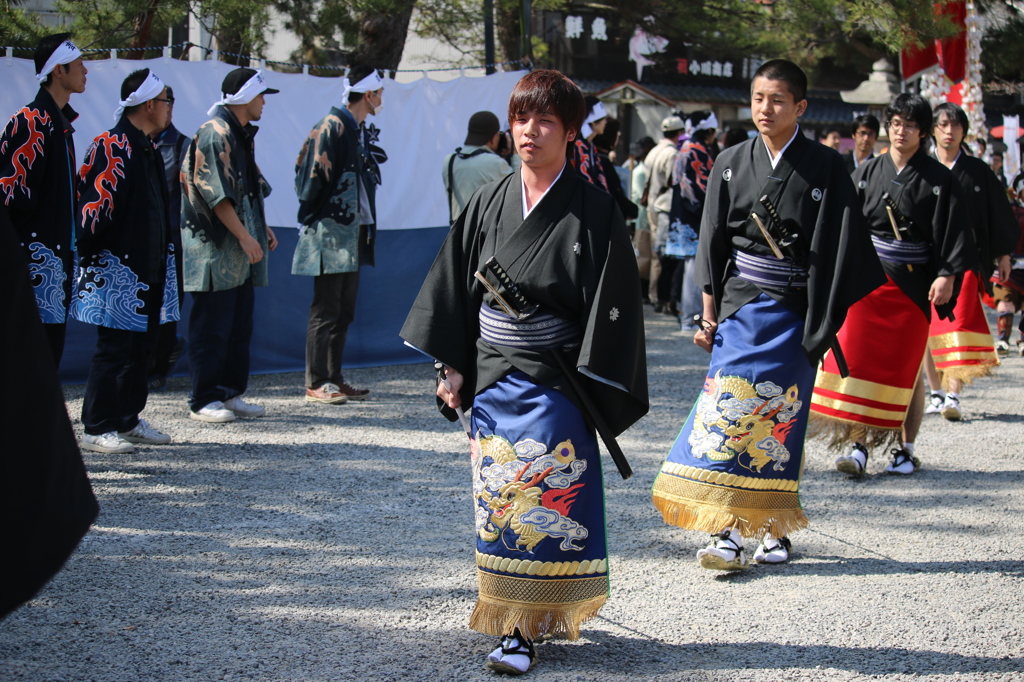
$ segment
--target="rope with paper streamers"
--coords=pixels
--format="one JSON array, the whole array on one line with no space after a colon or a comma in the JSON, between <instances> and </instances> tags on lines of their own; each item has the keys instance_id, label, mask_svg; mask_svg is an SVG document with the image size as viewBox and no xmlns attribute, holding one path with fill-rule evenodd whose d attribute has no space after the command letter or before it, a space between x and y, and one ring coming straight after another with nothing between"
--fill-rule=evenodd
<instances>
[{"instance_id":1,"label":"rope with paper streamers","mask_svg":"<svg viewBox=\"0 0 1024 682\"><path fill-rule=\"evenodd\" d=\"M161 51L165 57L170 57L170 51L179 48L185 50L184 54L192 48L206 51L207 55L216 60L223 56L247 60L252 64L256 62L261 69L270 66L280 66L298 69L306 75L311 70L337 72L343 76L347 76L350 67L342 66L315 65L263 59L256 57L215 50L186 41L175 45L109 49L99 48L87 48L81 50L83 54L98 54L109 53L111 59L116 59L119 52ZM403 73L421 73L426 77L428 73L458 71L463 74L467 69L486 69L492 66L496 71L505 66L517 66L527 68L522 60L511 60L504 62L464 67L456 67L421 69L384 69L392 74ZM34 52L35 48L8 46L4 48L8 59L13 58L13 51Z\"/></svg>"}]
</instances>

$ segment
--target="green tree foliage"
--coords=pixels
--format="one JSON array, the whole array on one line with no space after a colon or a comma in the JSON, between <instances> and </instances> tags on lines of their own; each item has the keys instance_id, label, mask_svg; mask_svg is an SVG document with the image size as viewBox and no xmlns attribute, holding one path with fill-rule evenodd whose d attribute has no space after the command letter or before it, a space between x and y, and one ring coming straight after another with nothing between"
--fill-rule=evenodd
<instances>
[{"instance_id":1,"label":"green tree foliage","mask_svg":"<svg viewBox=\"0 0 1024 682\"><path fill-rule=\"evenodd\" d=\"M166 45L167 27L179 24L190 15L197 17L218 41L219 49L223 52L247 55L259 55L265 48L270 15L269 10L271 3L267 0L205 0L201 3L191 0L57 0L57 10L73 18L70 28L81 46L105 48L119 46L134 48ZM141 58L141 52L133 55Z\"/></svg>"},{"instance_id":2,"label":"green tree foliage","mask_svg":"<svg viewBox=\"0 0 1024 682\"><path fill-rule=\"evenodd\" d=\"M22 9L23 0L5 0L0 9L0 45L5 46L29 48L35 48L40 38L52 32L40 24L33 16Z\"/></svg>"},{"instance_id":3,"label":"green tree foliage","mask_svg":"<svg viewBox=\"0 0 1024 682\"><path fill-rule=\"evenodd\" d=\"M991 23L982 41L982 59L985 69L985 79L995 81L1013 81L1019 86L1024 85L1024 14L1013 2L995 2L982 8L986 17Z\"/></svg>"}]
</instances>

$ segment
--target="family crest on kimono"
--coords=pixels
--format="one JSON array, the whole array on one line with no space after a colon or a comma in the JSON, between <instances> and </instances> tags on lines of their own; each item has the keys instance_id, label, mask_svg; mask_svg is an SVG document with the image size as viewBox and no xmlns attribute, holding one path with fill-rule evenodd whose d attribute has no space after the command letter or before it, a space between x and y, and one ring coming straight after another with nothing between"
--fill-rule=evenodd
<instances>
[{"instance_id":1,"label":"family crest on kimono","mask_svg":"<svg viewBox=\"0 0 1024 682\"><path fill-rule=\"evenodd\" d=\"M623 218L610 194L581 178L567 160L585 119L585 103L579 88L558 71L536 70L517 82L507 109L513 138L523 163L518 171L477 191L452 228L417 297L400 334L408 344L438 361L443 370L436 394L443 413L454 421L457 411L472 408L469 423L476 522L478 597L469 626L502 639L485 664L494 671L516 674L527 672L536 656L534 642L543 635L578 639L581 624L595 616L608 597L609 581L602 471L593 423L617 436L648 411L644 332L639 288L622 284L638 280L636 261Z\"/></svg>"},{"instance_id":2,"label":"family crest on kimono","mask_svg":"<svg viewBox=\"0 0 1024 682\"><path fill-rule=\"evenodd\" d=\"M913 450L923 413L924 391L920 368L927 346L933 307L938 319L951 319L964 272L976 267L977 251L965 212L963 189L952 173L928 153L922 144L932 129L932 109L922 97L905 93L897 96L885 111L884 120L890 139L890 151L859 166L853 177L872 242L887 276L883 285L852 307L838 338L849 374L845 377L836 355L827 356L816 380L811 406L815 435L829 438L832 449L851 448L835 460L837 470L856 477L865 473L870 448L892 444L891 460L884 470L889 474L910 475L921 465Z\"/></svg>"},{"instance_id":3,"label":"family crest on kimono","mask_svg":"<svg viewBox=\"0 0 1024 682\"><path fill-rule=\"evenodd\" d=\"M952 171L962 188L977 250L977 270L966 270L952 318L941 320L933 311L929 337L929 347L924 364L931 393L924 413L941 413L944 418L955 421L961 419L960 392L963 385L972 383L975 378L988 375L1000 363L981 300L982 295L993 296L993 282L1007 282L1011 272L1011 255L1016 247L1020 231L1002 183L986 162L971 155L963 141L970 130L966 112L956 104L946 102L934 108L935 158Z\"/></svg>"},{"instance_id":4,"label":"family crest on kimono","mask_svg":"<svg viewBox=\"0 0 1024 682\"><path fill-rule=\"evenodd\" d=\"M720 153L708 181L695 265L695 278L702 292L703 313L693 341L712 355L705 385L653 485L653 502L667 524L712 533L710 544L696 553L702 567L735 571L748 565L743 537L759 540L753 559L758 562L779 563L789 560L789 534L809 525L798 499L815 366L833 343L850 307L885 280L861 218L854 186L839 154L801 135L799 120L807 108L807 77L797 65L777 58L764 63L753 76L750 106L759 135Z\"/></svg>"},{"instance_id":5,"label":"family crest on kimono","mask_svg":"<svg viewBox=\"0 0 1024 682\"><path fill-rule=\"evenodd\" d=\"M69 39L69 32L43 37L34 53L36 79L40 86L34 100L12 116L0 137L0 201L7 209L9 217L27 259L33 288L54 366L59 366L63 353L68 312L75 275L76 230L74 121L79 117L69 103L71 95L85 92L87 70L80 51Z\"/></svg>"}]
</instances>

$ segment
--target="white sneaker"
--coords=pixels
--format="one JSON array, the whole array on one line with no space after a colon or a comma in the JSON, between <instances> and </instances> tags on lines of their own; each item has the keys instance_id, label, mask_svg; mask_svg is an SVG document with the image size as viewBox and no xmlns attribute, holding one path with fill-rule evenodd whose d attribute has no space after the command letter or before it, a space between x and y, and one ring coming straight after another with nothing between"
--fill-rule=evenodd
<instances>
[{"instance_id":1,"label":"white sneaker","mask_svg":"<svg viewBox=\"0 0 1024 682\"><path fill-rule=\"evenodd\" d=\"M936 392L932 392L924 411L925 414L937 414L941 412L943 407L944 399L943 395Z\"/></svg>"},{"instance_id":2,"label":"white sneaker","mask_svg":"<svg viewBox=\"0 0 1024 682\"><path fill-rule=\"evenodd\" d=\"M998 355L1005 356L1009 354L1010 350L1008 342L1003 340L997 340L995 344L995 349Z\"/></svg>"},{"instance_id":3,"label":"white sneaker","mask_svg":"<svg viewBox=\"0 0 1024 682\"><path fill-rule=\"evenodd\" d=\"M859 443L855 443L852 448L850 454L841 455L835 459L836 470L854 477L859 477L863 475L866 469L866 465L868 458L868 453L864 446Z\"/></svg>"},{"instance_id":4,"label":"white sneaker","mask_svg":"<svg viewBox=\"0 0 1024 682\"><path fill-rule=\"evenodd\" d=\"M962 417L958 397L947 394L941 410L941 413L944 418L951 421L959 421Z\"/></svg>"},{"instance_id":5,"label":"white sneaker","mask_svg":"<svg viewBox=\"0 0 1024 682\"><path fill-rule=\"evenodd\" d=\"M161 432L153 427L144 419L140 419L137 425L131 431L125 432L117 432L120 438L131 443L150 444L168 444L172 442L171 436Z\"/></svg>"},{"instance_id":6,"label":"white sneaker","mask_svg":"<svg viewBox=\"0 0 1024 682\"><path fill-rule=\"evenodd\" d=\"M889 474L900 475L909 475L914 473L920 466L920 460L908 452L903 448L891 450L892 460L885 468L885 472Z\"/></svg>"},{"instance_id":7,"label":"white sneaker","mask_svg":"<svg viewBox=\"0 0 1024 682\"><path fill-rule=\"evenodd\" d=\"M733 531L727 530L712 536L712 543L697 552L697 557L702 567L706 569L731 571L747 569L747 562L741 536Z\"/></svg>"},{"instance_id":8,"label":"white sneaker","mask_svg":"<svg viewBox=\"0 0 1024 682\"><path fill-rule=\"evenodd\" d=\"M198 421L210 423L222 423L234 421L237 418L234 412L225 408L225 404L220 401L214 401L195 411L190 411L190 418Z\"/></svg>"},{"instance_id":9,"label":"white sneaker","mask_svg":"<svg viewBox=\"0 0 1024 682\"><path fill-rule=\"evenodd\" d=\"M503 637L499 647L488 655L485 663L485 667L495 672L513 675L522 675L528 672L536 656L536 652L533 643L519 635L517 630L516 634Z\"/></svg>"},{"instance_id":10,"label":"white sneaker","mask_svg":"<svg viewBox=\"0 0 1024 682\"><path fill-rule=\"evenodd\" d=\"M776 539L766 535L754 553L753 560L758 563L763 563L776 564L788 561L791 547L791 543L787 537L783 537Z\"/></svg>"},{"instance_id":11,"label":"white sneaker","mask_svg":"<svg viewBox=\"0 0 1024 682\"><path fill-rule=\"evenodd\" d=\"M107 433L98 435L83 434L81 442L81 449L101 453L114 454L126 454L134 452L134 446L129 442L121 438L117 432L112 431Z\"/></svg>"},{"instance_id":12,"label":"white sneaker","mask_svg":"<svg viewBox=\"0 0 1024 682\"><path fill-rule=\"evenodd\" d=\"M245 402L239 395L223 402L223 406L234 414L237 418L259 418L265 416L265 409L261 406L254 404Z\"/></svg>"}]
</instances>

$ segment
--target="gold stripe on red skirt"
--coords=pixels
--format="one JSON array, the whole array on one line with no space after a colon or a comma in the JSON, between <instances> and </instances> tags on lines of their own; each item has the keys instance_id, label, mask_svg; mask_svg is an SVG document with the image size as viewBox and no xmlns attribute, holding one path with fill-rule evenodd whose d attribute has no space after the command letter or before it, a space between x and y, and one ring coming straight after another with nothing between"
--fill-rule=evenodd
<instances>
[{"instance_id":1,"label":"gold stripe on red skirt","mask_svg":"<svg viewBox=\"0 0 1024 682\"><path fill-rule=\"evenodd\" d=\"M943 383L948 389L948 379L953 378L969 384L975 378L989 374L994 366L1000 364L980 297L981 283L975 272L968 272L964 274L960 295L955 306L953 320L940 320L933 310L930 332L929 346L936 367L943 375Z\"/></svg>"},{"instance_id":2,"label":"gold stripe on red skirt","mask_svg":"<svg viewBox=\"0 0 1024 682\"><path fill-rule=\"evenodd\" d=\"M814 435L830 437L833 447L840 447L855 440L878 444L894 437L903 424L927 345L929 325L924 313L890 278L886 283L850 308L846 320L837 337L850 371L850 377L842 378L832 353L827 354L817 376L811 404L811 422Z\"/></svg>"}]
</instances>

